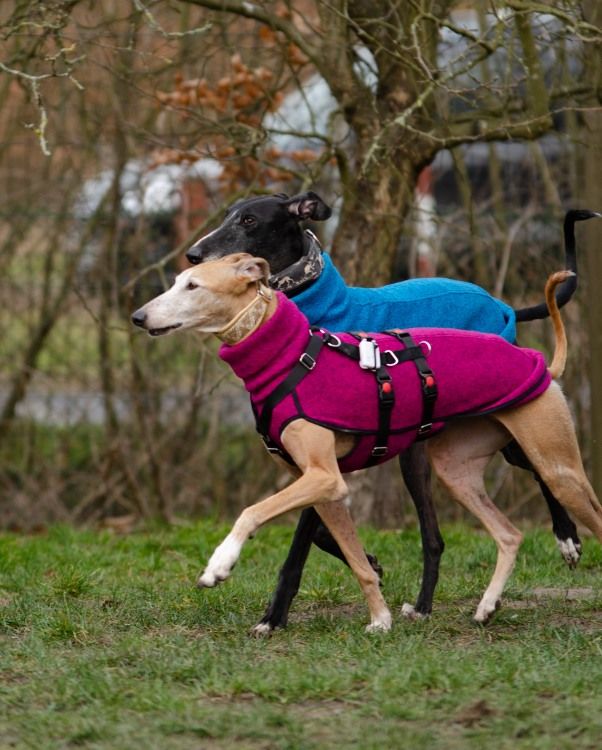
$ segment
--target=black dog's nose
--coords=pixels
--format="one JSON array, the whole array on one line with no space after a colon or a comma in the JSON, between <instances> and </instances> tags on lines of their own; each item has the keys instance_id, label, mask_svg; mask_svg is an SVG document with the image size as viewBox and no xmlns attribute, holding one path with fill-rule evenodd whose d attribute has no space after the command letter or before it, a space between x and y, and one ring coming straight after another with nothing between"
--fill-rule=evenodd
<instances>
[{"instance_id":1,"label":"black dog's nose","mask_svg":"<svg viewBox=\"0 0 602 750\"><path fill-rule=\"evenodd\" d=\"M189 262L194 265L201 263L202 257L202 253L200 249L193 247L186 253L186 257Z\"/></svg>"},{"instance_id":2,"label":"black dog's nose","mask_svg":"<svg viewBox=\"0 0 602 750\"><path fill-rule=\"evenodd\" d=\"M146 314L141 308L132 314L131 319L133 323L137 326L144 327L145 322L146 318Z\"/></svg>"}]
</instances>

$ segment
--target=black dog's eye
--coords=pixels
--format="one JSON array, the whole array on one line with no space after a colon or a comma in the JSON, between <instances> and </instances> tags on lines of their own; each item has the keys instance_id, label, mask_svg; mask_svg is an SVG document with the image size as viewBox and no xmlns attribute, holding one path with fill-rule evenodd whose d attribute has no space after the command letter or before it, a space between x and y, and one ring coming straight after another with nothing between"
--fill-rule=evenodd
<instances>
[{"instance_id":1,"label":"black dog's eye","mask_svg":"<svg viewBox=\"0 0 602 750\"><path fill-rule=\"evenodd\" d=\"M198 285L192 282L189 282L186 287L186 290L193 290L198 288Z\"/></svg>"},{"instance_id":2,"label":"black dog's eye","mask_svg":"<svg viewBox=\"0 0 602 750\"><path fill-rule=\"evenodd\" d=\"M246 215L241 218L241 224L245 226L250 226L256 223L256 218L250 215Z\"/></svg>"}]
</instances>

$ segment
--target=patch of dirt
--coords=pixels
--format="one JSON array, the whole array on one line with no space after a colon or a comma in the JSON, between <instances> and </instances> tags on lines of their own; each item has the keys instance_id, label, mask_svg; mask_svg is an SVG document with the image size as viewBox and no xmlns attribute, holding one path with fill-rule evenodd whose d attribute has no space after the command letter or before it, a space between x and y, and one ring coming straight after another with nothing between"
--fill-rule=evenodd
<instances>
[{"instance_id":1,"label":"patch of dirt","mask_svg":"<svg viewBox=\"0 0 602 750\"><path fill-rule=\"evenodd\" d=\"M4 670L0 670L0 682L7 684L20 684L25 683L29 680L27 676L14 670L10 669L6 669ZM0 747L2 747L1 743Z\"/></svg>"},{"instance_id":2,"label":"patch of dirt","mask_svg":"<svg viewBox=\"0 0 602 750\"><path fill-rule=\"evenodd\" d=\"M598 592L594 589L590 587L585 587L581 588L575 587L538 587L526 592L524 599L511 599L503 598L502 603L503 609L515 610L536 608L543 602L547 600L562 600L568 602L572 601L577 602L596 598Z\"/></svg>"},{"instance_id":3,"label":"patch of dirt","mask_svg":"<svg viewBox=\"0 0 602 750\"><path fill-rule=\"evenodd\" d=\"M145 631L144 636L149 639L158 639L178 635L182 635L191 640L203 640L209 635L209 631L199 626L191 626L176 624L159 627L150 627Z\"/></svg>"},{"instance_id":4,"label":"patch of dirt","mask_svg":"<svg viewBox=\"0 0 602 750\"><path fill-rule=\"evenodd\" d=\"M310 700L287 703L285 707L285 711L300 715L303 719L319 720L331 719L335 716L342 715L353 706L353 702L331 699L329 700ZM263 704L272 702L251 693L241 693L231 696L221 695L205 696L202 702L222 706L230 706L249 707L252 711L254 704Z\"/></svg>"},{"instance_id":5,"label":"patch of dirt","mask_svg":"<svg viewBox=\"0 0 602 750\"><path fill-rule=\"evenodd\" d=\"M547 617L546 624L564 628L570 627L575 628L586 634L592 634L599 635L602 628L602 611L588 613L587 617L574 617L570 615L564 615L560 614Z\"/></svg>"},{"instance_id":6,"label":"patch of dirt","mask_svg":"<svg viewBox=\"0 0 602 750\"><path fill-rule=\"evenodd\" d=\"M303 718L315 721L330 720L335 716L343 714L349 710L351 703L338 700L325 700L321 701L313 700L308 700L293 704L288 707L296 714L298 713Z\"/></svg>"},{"instance_id":7,"label":"patch of dirt","mask_svg":"<svg viewBox=\"0 0 602 750\"><path fill-rule=\"evenodd\" d=\"M307 622L320 617L326 617L346 619L358 617L363 613L368 625L369 619L367 608L364 604L348 604L332 605L321 603L312 602L307 604L302 611L293 612L289 619L289 624Z\"/></svg>"},{"instance_id":8,"label":"patch of dirt","mask_svg":"<svg viewBox=\"0 0 602 750\"><path fill-rule=\"evenodd\" d=\"M453 722L469 728L481 723L499 713L494 709L484 700L480 700L467 706L459 712Z\"/></svg>"},{"instance_id":9,"label":"patch of dirt","mask_svg":"<svg viewBox=\"0 0 602 750\"><path fill-rule=\"evenodd\" d=\"M571 588L555 587L538 587L528 592L538 599L551 598L562 598L566 600L582 600L595 597L596 593L593 588L589 587L578 588L578 587Z\"/></svg>"}]
</instances>

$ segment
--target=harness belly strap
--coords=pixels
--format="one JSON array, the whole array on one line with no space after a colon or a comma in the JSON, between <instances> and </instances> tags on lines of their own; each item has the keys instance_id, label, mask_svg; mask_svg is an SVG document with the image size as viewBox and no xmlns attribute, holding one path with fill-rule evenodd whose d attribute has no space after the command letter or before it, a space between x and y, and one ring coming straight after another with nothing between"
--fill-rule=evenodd
<instances>
[{"instance_id":1,"label":"harness belly strap","mask_svg":"<svg viewBox=\"0 0 602 750\"><path fill-rule=\"evenodd\" d=\"M404 362L413 361L420 378L423 404L422 419L418 432L418 439L426 437L432 428L432 417L437 394L437 388L433 374L428 366L421 346L416 344L409 333L400 331L386 331L386 334L394 336L404 344L404 349L395 351L387 350L382 353L383 362L378 358L374 367L370 368L374 372L378 393L378 423L370 456L365 466L375 465L387 453L392 411L395 404L395 395L391 376L387 368ZM276 444L269 434L273 412L279 403L294 391L301 381L315 368L317 358L324 345L357 362L361 367L362 359L359 346L343 342L335 334L312 326L307 347L289 374L281 384L275 388L265 401L260 415L254 410L257 430L261 436L268 451L278 454L290 463L294 463L286 451ZM373 340L364 335L351 334L361 342Z\"/></svg>"}]
</instances>

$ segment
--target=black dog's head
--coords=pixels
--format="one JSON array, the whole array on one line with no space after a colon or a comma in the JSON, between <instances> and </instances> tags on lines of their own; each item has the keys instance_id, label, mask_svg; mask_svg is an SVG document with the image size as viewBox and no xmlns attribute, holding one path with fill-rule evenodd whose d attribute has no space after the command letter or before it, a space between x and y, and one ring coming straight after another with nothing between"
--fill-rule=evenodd
<instances>
[{"instance_id":1,"label":"black dog's head","mask_svg":"<svg viewBox=\"0 0 602 750\"><path fill-rule=\"evenodd\" d=\"M322 221L331 217L331 208L315 193L310 191L292 197L282 194L257 197L238 201L229 208L223 222L218 228L195 243L185 255L193 265L235 253L249 253L267 260L273 273L283 270L300 258L304 251L303 236L300 221L307 220Z\"/></svg>"}]
</instances>

